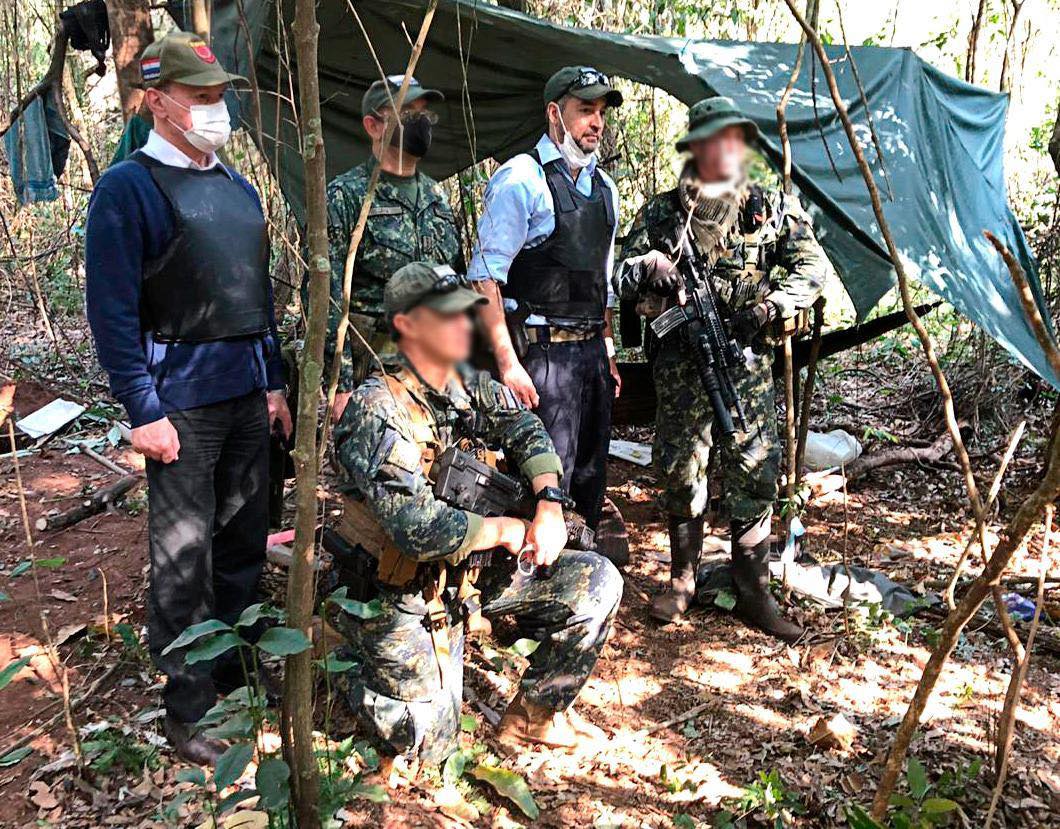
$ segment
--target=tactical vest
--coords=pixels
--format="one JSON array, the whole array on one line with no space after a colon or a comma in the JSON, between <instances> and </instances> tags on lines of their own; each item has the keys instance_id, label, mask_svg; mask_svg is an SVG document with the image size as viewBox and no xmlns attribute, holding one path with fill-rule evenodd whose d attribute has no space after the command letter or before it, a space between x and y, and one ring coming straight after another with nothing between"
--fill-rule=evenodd
<instances>
[{"instance_id":1,"label":"tactical vest","mask_svg":"<svg viewBox=\"0 0 1060 829\"><path fill-rule=\"evenodd\" d=\"M139 151L130 158L145 167L171 207L175 222L176 234L159 257L145 263L140 306L142 325L160 342L200 342L264 335L270 327L268 258L269 252L265 218L248 192L219 164L208 170L187 169L166 165Z\"/></svg>"},{"instance_id":2,"label":"tactical vest","mask_svg":"<svg viewBox=\"0 0 1060 829\"><path fill-rule=\"evenodd\" d=\"M542 165L537 149L530 154L543 169L554 206L555 229L541 244L520 251L511 264L503 296L516 300L534 313L543 315L554 321L590 325L602 325L607 301L608 274L606 267L616 220L611 192L598 169L593 172L590 196L582 195L564 170L562 159L556 159Z\"/></svg>"}]
</instances>

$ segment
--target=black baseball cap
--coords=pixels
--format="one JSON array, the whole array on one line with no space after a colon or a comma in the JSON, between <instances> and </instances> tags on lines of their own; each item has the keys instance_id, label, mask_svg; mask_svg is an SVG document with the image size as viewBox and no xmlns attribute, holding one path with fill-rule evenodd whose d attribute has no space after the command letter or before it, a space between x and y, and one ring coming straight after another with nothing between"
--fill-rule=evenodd
<instances>
[{"instance_id":1,"label":"black baseball cap","mask_svg":"<svg viewBox=\"0 0 1060 829\"><path fill-rule=\"evenodd\" d=\"M593 101L603 98L609 107L617 107L623 103L623 95L613 87L609 77L595 68L583 66L569 66L561 69L550 77L544 86L544 104L556 102L566 95L571 95L582 100Z\"/></svg>"}]
</instances>

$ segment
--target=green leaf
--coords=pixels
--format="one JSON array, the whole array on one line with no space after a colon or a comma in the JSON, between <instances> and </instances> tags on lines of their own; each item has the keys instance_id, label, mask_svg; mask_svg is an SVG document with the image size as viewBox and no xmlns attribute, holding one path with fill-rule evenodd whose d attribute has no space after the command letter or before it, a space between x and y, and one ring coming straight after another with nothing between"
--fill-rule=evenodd
<instances>
[{"instance_id":1,"label":"green leaf","mask_svg":"<svg viewBox=\"0 0 1060 829\"><path fill-rule=\"evenodd\" d=\"M718 592L714 599L714 604L719 607L727 611L731 611L735 608L736 602L736 597L731 591L724 589Z\"/></svg>"},{"instance_id":2,"label":"green leaf","mask_svg":"<svg viewBox=\"0 0 1060 829\"><path fill-rule=\"evenodd\" d=\"M907 781L910 792L915 799L919 801L925 796L930 787L924 767L916 757L910 757L907 766Z\"/></svg>"},{"instance_id":3,"label":"green leaf","mask_svg":"<svg viewBox=\"0 0 1060 829\"><path fill-rule=\"evenodd\" d=\"M213 659L235 647L248 644L238 634L228 631L214 636L186 651L184 658L185 663L189 665Z\"/></svg>"},{"instance_id":4,"label":"green leaf","mask_svg":"<svg viewBox=\"0 0 1060 829\"><path fill-rule=\"evenodd\" d=\"M467 765L473 758L471 752L462 749L458 749L447 758L443 766L442 773L442 778L445 783L452 784L463 776Z\"/></svg>"},{"instance_id":5,"label":"green leaf","mask_svg":"<svg viewBox=\"0 0 1060 829\"><path fill-rule=\"evenodd\" d=\"M276 619L281 620L285 617L282 610L270 606L266 603L258 603L249 606L243 611L234 626L237 628L252 626L262 619Z\"/></svg>"},{"instance_id":6,"label":"green leaf","mask_svg":"<svg viewBox=\"0 0 1060 829\"><path fill-rule=\"evenodd\" d=\"M0 757L0 767L9 767L17 764L27 757L33 750L31 746L26 746L12 750Z\"/></svg>"},{"instance_id":7,"label":"green leaf","mask_svg":"<svg viewBox=\"0 0 1060 829\"><path fill-rule=\"evenodd\" d=\"M290 770L286 762L277 757L268 757L259 764L256 776L256 786L260 796L259 804L261 808L269 811L281 808L288 802L290 795L290 787L289 782Z\"/></svg>"},{"instance_id":8,"label":"green leaf","mask_svg":"<svg viewBox=\"0 0 1060 829\"><path fill-rule=\"evenodd\" d=\"M29 664L31 658L27 656L14 661L8 664L0 673L0 690L6 687L22 669Z\"/></svg>"},{"instance_id":9,"label":"green leaf","mask_svg":"<svg viewBox=\"0 0 1060 829\"><path fill-rule=\"evenodd\" d=\"M381 761L377 750L369 742L362 740L352 746L352 750L360 756L366 769L373 771L379 768Z\"/></svg>"},{"instance_id":10,"label":"green leaf","mask_svg":"<svg viewBox=\"0 0 1060 829\"><path fill-rule=\"evenodd\" d=\"M64 557L55 557L53 558L37 559L35 562L35 567L47 569L56 569L66 563L67 559Z\"/></svg>"},{"instance_id":11,"label":"green leaf","mask_svg":"<svg viewBox=\"0 0 1060 829\"><path fill-rule=\"evenodd\" d=\"M5 602L10 600L10 596L6 593L2 591L0 591L0 602Z\"/></svg>"},{"instance_id":12,"label":"green leaf","mask_svg":"<svg viewBox=\"0 0 1060 829\"><path fill-rule=\"evenodd\" d=\"M240 711L219 725L209 728L204 731L207 736L222 740L239 739L250 739L253 734L253 719L248 711ZM203 725L200 720L199 726Z\"/></svg>"},{"instance_id":13,"label":"green leaf","mask_svg":"<svg viewBox=\"0 0 1060 829\"><path fill-rule=\"evenodd\" d=\"M162 651L162 655L167 655L174 650L184 647L204 636L222 631L228 631L232 630L231 626L218 619L210 619L190 626Z\"/></svg>"},{"instance_id":14,"label":"green leaf","mask_svg":"<svg viewBox=\"0 0 1060 829\"><path fill-rule=\"evenodd\" d=\"M382 614L383 610L382 605L379 599L374 599L366 603L347 598L337 597L332 596L329 600L345 612L360 619L365 620L371 619L377 617Z\"/></svg>"},{"instance_id":15,"label":"green leaf","mask_svg":"<svg viewBox=\"0 0 1060 829\"><path fill-rule=\"evenodd\" d=\"M944 798L928 798L922 803L921 808L924 814L933 815L945 814L958 808L958 804L952 800Z\"/></svg>"},{"instance_id":16,"label":"green leaf","mask_svg":"<svg viewBox=\"0 0 1060 829\"><path fill-rule=\"evenodd\" d=\"M525 658L528 657L536 651L540 644L537 640L525 639L517 639L509 648L511 652Z\"/></svg>"},{"instance_id":17,"label":"green leaf","mask_svg":"<svg viewBox=\"0 0 1060 829\"><path fill-rule=\"evenodd\" d=\"M467 733L474 733L478 724L474 716L470 715L462 715L460 719L460 730Z\"/></svg>"},{"instance_id":18,"label":"green leaf","mask_svg":"<svg viewBox=\"0 0 1060 829\"><path fill-rule=\"evenodd\" d=\"M885 829L882 825L876 821L860 806L856 805L852 805L846 810L847 821L850 829Z\"/></svg>"},{"instance_id":19,"label":"green leaf","mask_svg":"<svg viewBox=\"0 0 1060 829\"><path fill-rule=\"evenodd\" d=\"M241 789L223 798L218 805L218 811L220 815L233 808L240 803L247 800L258 796L256 789Z\"/></svg>"},{"instance_id":20,"label":"green leaf","mask_svg":"<svg viewBox=\"0 0 1060 829\"><path fill-rule=\"evenodd\" d=\"M29 560L23 560L13 568L9 575L10 578L15 578L27 572L32 566L32 562Z\"/></svg>"},{"instance_id":21,"label":"green leaf","mask_svg":"<svg viewBox=\"0 0 1060 829\"><path fill-rule=\"evenodd\" d=\"M275 627L268 630L261 636L256 644L259 649L276 656L286 656L303 652L311 647L311 642L302 631L286 627Z\"/></svg>"},{"instance_id":22,"label":"green leaf","mask_svg":"<svg viewBox=\"0 0 1060 829\"><path fill-rule=\"evenodd\" d=\"M376 784L368 784L358 783L351 788L350 792L351 796L367 800L376 803L388 803L390 799L384 786Z\"/></svg>"},{"instance_id":23,"label":"green leaf","mask_svg":"<svg viewBox=\"0 0 1060 829\"><path fill-rule=\"evenodd\" d=\"M328 673L343 673L357 667L359 663L355 661L340 659L335 653L329 653L325 660L316 660L315 664Z\"/></svg>"},{"instance_id":24,"label":"green leaf","mask_svg":"<svg viewBox=\"0 0 1060 829\"><path fill-rule=\"evenodd\" d=\"M488 784L500 794L513 802L530 820L536 820L539 815L539 809L527 784L523 777L509 770L484 764L480 764L471 769L468 773L473 777Z\"/></svg>"},{"instance_id":25,"label":"green leaf","mask_svg":"<svg viewBox=\"0 0 1060 829\"><path fill-rule=\"evenodd\" d=\"M254 743L236 743L229 747L218 759L214 773L214 783L217 790L219 792L235 783L243 773L253 756L254 752Z\"/></svg>"},{"instance_id":26,"label":"green leaf","mask_svg":"<svg viewBox=\"0 0 1060 829\"><path fill-rule=\"evenodd\" d=\"M179 782L191 783L204 788L206 784L206 775L202 768L194 767L196 768L183 768L176 772L175 779Z\"/></svg>"},{"instance_id":27,"label":"green leaf","mask_svg":"<svg viewBox=\"0 0 1060 829\"><path fill-rule=\"evenodd\" d=\"M689 815L681 813L673 816L672 821L673 825L679 829L695 829L696 825L694 821Z\"/></svg>"}]
</instances>

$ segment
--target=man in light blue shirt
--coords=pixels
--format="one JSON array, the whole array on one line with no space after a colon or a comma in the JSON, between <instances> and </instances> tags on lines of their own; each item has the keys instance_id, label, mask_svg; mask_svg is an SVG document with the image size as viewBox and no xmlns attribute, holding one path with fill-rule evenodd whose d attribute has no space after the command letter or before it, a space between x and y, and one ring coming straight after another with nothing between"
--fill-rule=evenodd
<instances>
[{"instance_id":1,"label":"man in light blue shirt","mask_svg":"<svg viewBox=\"0 0 1060 829\"><path fill-rule=\"evenodd\" d=\"M548 130L531 152L518 155L499 168L487 188L477 247L467 275L474 286L490 300L480 313L484 332L496 360L500 378L523 404L534 409L546 426L564 465L563 484L591 527L596 528L604 498L612 405L620 386L611 331L610 280L618 212L618 193L614 183L598 166L596 154L603 133L605 111L623 101L606 76L590 67L565 67L550 78L544 89L544 99Z\"/></svg>"}]
</instances>

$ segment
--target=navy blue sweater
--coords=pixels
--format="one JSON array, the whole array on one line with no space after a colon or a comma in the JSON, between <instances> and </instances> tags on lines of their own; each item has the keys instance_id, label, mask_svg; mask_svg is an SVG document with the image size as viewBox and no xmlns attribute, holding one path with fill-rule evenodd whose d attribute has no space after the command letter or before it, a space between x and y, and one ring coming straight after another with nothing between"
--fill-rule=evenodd
<instances>
[{"instance_id":1,"label":"navy blue sweater","mask_svg":"<svg viewBox=\"0 0 1060 829\"><path fill-rule=\"evenodd\" d=\"M108 374L112 393L124 406L134 427L158 420L170 412L198 407L238 397L262 388L282 389L284 380L275 323L267 336L202 343L158 343L141 327L140 294L145 263L161 255L175 234L175 220L171 207L145 167L134 161L124 161L108 169L98 182L90 199L86 228L86 308L100 363ZM260 212L261 204L253 187L236 173L228 171L250 193ZM270 285L270 317L273 310Z\"/></svg>"}]
</instances>

